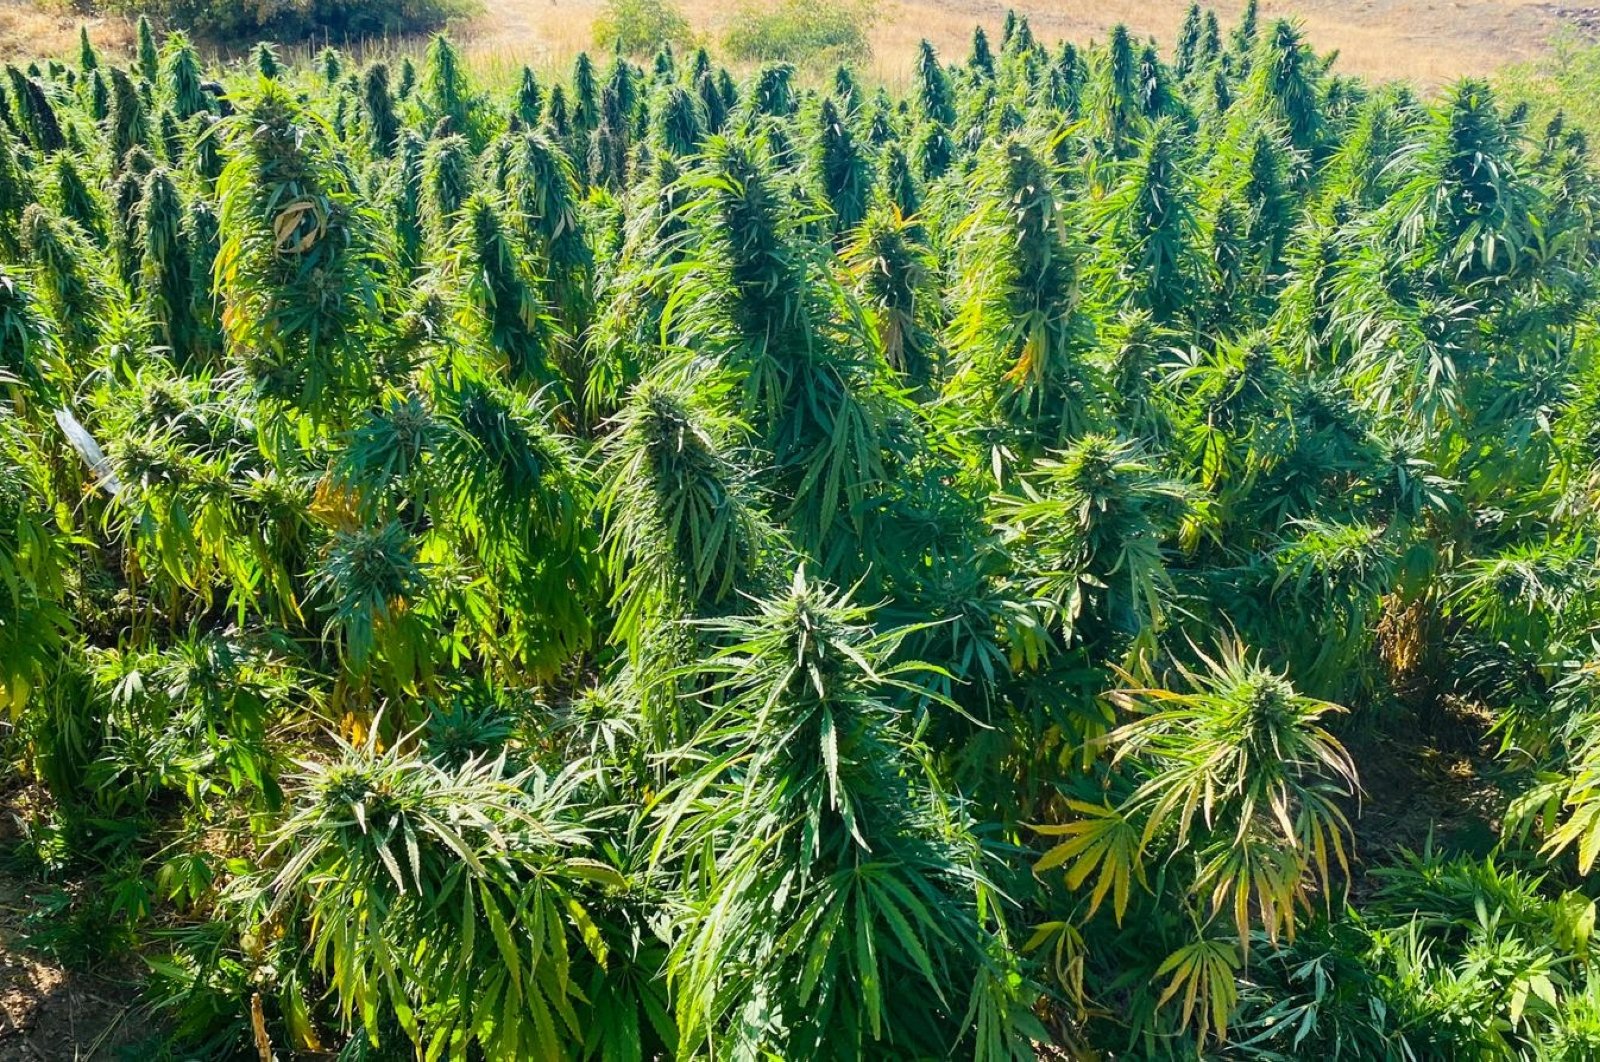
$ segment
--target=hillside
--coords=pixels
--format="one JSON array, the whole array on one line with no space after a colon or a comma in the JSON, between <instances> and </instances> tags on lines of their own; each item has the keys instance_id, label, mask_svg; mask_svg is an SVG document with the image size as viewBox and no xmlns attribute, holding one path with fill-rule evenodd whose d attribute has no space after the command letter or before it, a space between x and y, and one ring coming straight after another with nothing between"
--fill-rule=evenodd
<instances>
[{"instance_id":1,"label":"hillside","mask_svg":"<svg viewBox=\"0 0 1600 1062\"><path fill-rule=\"evenodd\" d=\"M1292 17L1301 20L1320 49L1339 49L1342 70L1375 78L1409 78L1429 88L1462 75L1484 75L1506 64L1534 57L1561 26L1582 27L1581 9L1537 0L1271 0L1261 5L1262 18ZM1112 26L1123 22L1137 35L1172 41L1188 4L1182 0L1026 0L1011 6L996 0L883 0L879 22L873 33L875 75L890 80L904 80L918 41L925 36L945 55L965 50L975 24L996 28L1007 5L1028 15L1037 34L1046 41L1104 39ZM483 19L463 29L480 49L518 54L530 51L561 63L588 43L588 27L600 5L598 0L505 0L491 4ZM703 31L721 24L729 5L711 0L687 0L682 6L695 27ZM1213 6L1226 24L1237 18L1243 0L1223 0Z\"/></svg>"}]
</instances>

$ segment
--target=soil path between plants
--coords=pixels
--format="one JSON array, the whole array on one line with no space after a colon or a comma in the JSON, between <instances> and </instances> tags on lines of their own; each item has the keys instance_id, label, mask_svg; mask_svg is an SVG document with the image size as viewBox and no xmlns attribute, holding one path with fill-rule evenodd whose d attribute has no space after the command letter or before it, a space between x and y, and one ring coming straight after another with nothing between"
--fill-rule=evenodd
<instances>
[{"instance_id":1,"label":"soil path between plants","mask_svg":"<svg viewBox=\"0 0 1600 1062\"><path fill-rule=\"evenodd\" d=\"M0 868L0 1062L90 1062L129 1057L128 1049L149 1035L145 1017L138 998L138 985L128 970L73 971L25 947L27 921L41 887Z\"/></svg>"}]
</instances>

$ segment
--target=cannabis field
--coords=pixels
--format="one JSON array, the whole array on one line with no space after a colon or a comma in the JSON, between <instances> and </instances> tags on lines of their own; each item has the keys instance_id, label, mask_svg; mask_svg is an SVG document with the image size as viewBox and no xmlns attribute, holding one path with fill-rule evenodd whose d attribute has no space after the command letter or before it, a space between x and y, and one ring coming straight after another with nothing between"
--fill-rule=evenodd
<instances>
[{"instance_id":1,"label":"cannabis field","mask_svg":"<svg viewBox=\"0 0 1600 1062\"><path fill-rule=\"evenodd\" d=\"M478 81L445 37L417 56L285 58L268 44L228 66L206 65L183 34L6 69L0 108L0 789L7 812L0 863L41 900L20 945L72 967L136 967L152 1035L138 1058L593 1059L1115 1058L1592 1059L1600 1055L1600 955L1593 951L1600 844L1600 365L1596 365L1600 189L1585 137L1467 80L1430 97L1344 77L1291 23L1226 25L1194 8L1176 43L1044 44L1016 17L956 57L924 49L903 99L855 76L772 65L733 74L705 51L579 59L570 74ZM1425 800L1410 761L1465 743L1479 750L1471 782Z\"/></svg>"}]
</instances>

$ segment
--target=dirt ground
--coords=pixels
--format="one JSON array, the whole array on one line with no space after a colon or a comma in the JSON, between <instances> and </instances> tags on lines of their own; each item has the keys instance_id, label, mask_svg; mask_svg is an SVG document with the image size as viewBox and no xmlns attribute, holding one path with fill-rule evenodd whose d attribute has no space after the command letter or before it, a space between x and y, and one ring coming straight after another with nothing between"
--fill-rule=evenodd
<instances>
[{"instance_id":1,"label":"dirt ground","mask_svg":"<svg viewBox=\"0 0 1600 1062\"><path fill-rule=\"evenodd\" d=\"M129 1057L128 1048L148 1036L133 970L107 969L90 972L71 971L25 947L24 923L30 908L30 885L0 871L0 1062L89 1062Z\"/></svg>"},{"instance_id":2,"label":"dirt ground","mask_svg":"<svg viewBox=\"0 0 1600 1062\"><path fill-rule=\"evenodd\" d=\"M1435 849L1485 855L1496 840L1508 798L1495 779L1503 769L1496 756L1497 740L1489 731L1491 716L1485 711L1460 702L1447 700L1407 727L1397 728L1387 735L1350 734L1346 743L1360 770L1362 797L1348 809L1355 835L1353 877L1358 895L1367 885L1366 876L1373 868L1396 862L1404 851L1419 852L1431 843Z\"/></svg>"}]
</instances>

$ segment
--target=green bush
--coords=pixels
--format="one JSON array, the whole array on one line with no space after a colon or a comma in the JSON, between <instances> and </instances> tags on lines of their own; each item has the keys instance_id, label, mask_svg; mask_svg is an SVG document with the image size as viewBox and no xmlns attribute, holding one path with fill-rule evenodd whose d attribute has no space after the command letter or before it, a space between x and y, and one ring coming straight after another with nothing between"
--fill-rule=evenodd
<instances>
[{"instance_id":1,"label":"green bush","mask_svg":"<svg viewBox=\"0 0 1600 1062\"><path fill-rule=\"evenodd\" d=\"M1531 110L1530 132L1538 134L1543 132L1548 121L1559 112L1568 126L1580 129L1590 136L1600 135L1600 103L1592 89L1600 81L1600 45L1565 27L1552 36L1549 51L1535 59L1507 67L1496 76L1506 97L1514 101L1527 101Z\"/></svg>"},{"instance_id":2,"label":"green bush","mask_svg":"<svg viewBox=\"0 0 1600 1062\"><path fill-rule=\"evenodd\" d=\"M735 9L724 36L724 46L736 58L747 60L776 60L794 62L814 60L840 61L865 58L871 53L867 33L877 16L874 0L780 0L774 3L763 0L742 0Z\"/></svg>"},{"instance_id":3,"label":"green bush","mask_svg":"<svg viewBox=\"0 0 1600 1062\"><path fill-rule=\"evenodd\" d=\"M593 25L593 34L596 44L607 49L618 48L628 54L640 55L655 51L665 44L682 44L692 40L689 24L674 0L606 0Z\"/></svg>"},{"instance_id":4,"label":"green bush","mask_svg":"<svg viewBox=\"0 0 1600 1062\"><path fill-rule=\"evenodd\" d=\"M398 33L422 32L440 27L450 20L472 16L482 9L481 0L255 0L249 3L236 3L231 0L103 0L108 10L129 15L144 14L155 21L212 39L268 38L283 41L314 37L342 40Z\"/></svg>"}]
</instances>

